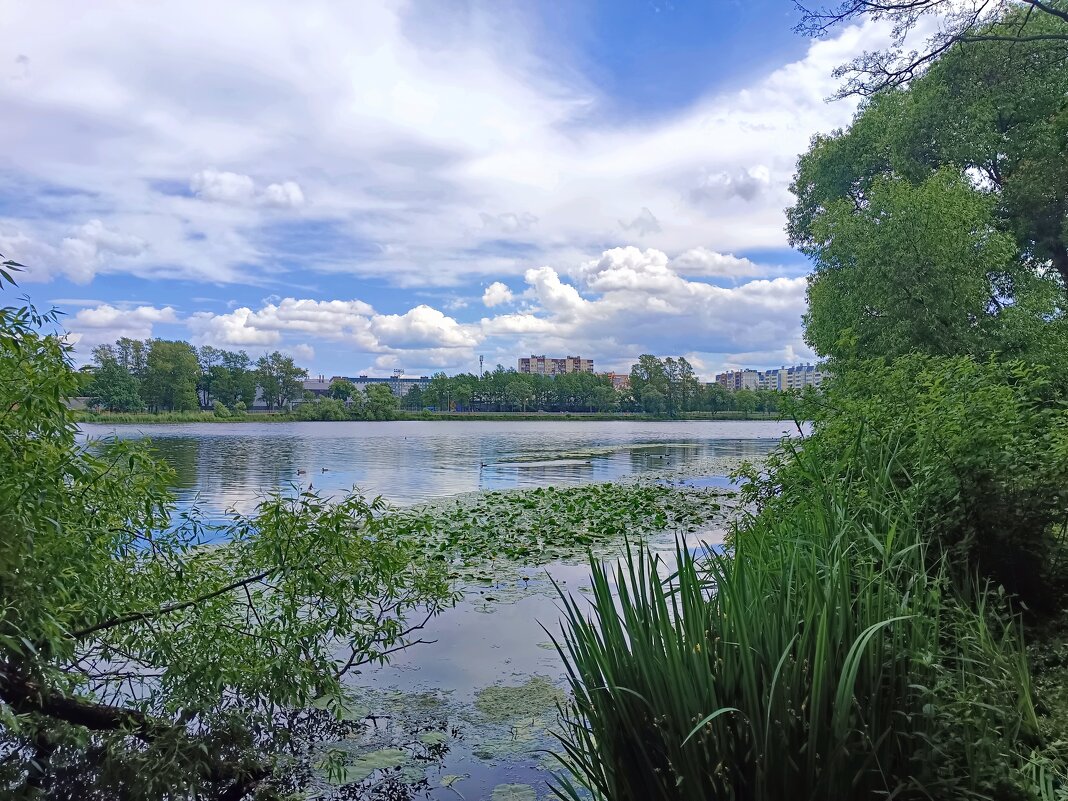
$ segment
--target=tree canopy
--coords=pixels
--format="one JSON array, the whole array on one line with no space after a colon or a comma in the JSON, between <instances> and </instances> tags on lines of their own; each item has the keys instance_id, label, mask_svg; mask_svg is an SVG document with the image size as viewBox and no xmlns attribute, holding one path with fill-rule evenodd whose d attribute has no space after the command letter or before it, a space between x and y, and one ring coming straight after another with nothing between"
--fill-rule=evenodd
<instances>
[{"instance_id":1,"label":"tree canopy","mask_svg":"<svg viewBox=\"0 0 1068 801\"><path fill-rule=\"evenodd\" d=\"M1039 45L1047 55L1062 62L1068 52L1068 6L1061 0L881 0L839 0L835 3L816 3L794 0L802 15L796 30L811 36L822 36L839 27L867 19L888 21L893 28L890 46L881 51L867 52L837 69L834 75L847 78L838 93L839 98L850 95L871 96L889 88L900 86L920 76L932 64L956 50L999 44L1018 44ZM935 30L918 49L909 38L918 28Z\"/></svg>"},{"instance_id":2,"label":"tree canopy","mask_svg":"<svg viewBox=\"0 0 1068 801\"><path fill-rule=\"evenodd\" d=\"M413 529L422 524L357 495L330 504L311 492L270 496L249 517L235 513L223 521L202 520L195 510L177 516L168 489L169 471L152 460L145 448L121 442L81 444L64 400L78 384L64 341L40 331L57 321L25 305L0 308L0 567L0 782L7 797L95 798L243 798L255 789L258 798L280 797L292 789L287 778L293 767L294 722L315 699L339 699L343 675L362 663L382 660L411 641L422 622L452 599L442 565L424 558ZM183 350L167 346L168 359L147 359L147 370L187 358Z\"/></svg>"},{"instance_id":3,"label":"tree canopy","mask_svg":"<svg viewBox=\"0 0 1068 801\"><path fill-rule=\"evenodd\" d=\"M985 47L952 49L909 87L886 90L863 104L849 129L815 137L808 152L801 156L792 189L797 201L787 212L790 241L814 260L807 337L821 355L840 355L837 345L855 335L861 348L873 345L872 336L891 338L887 352L1021 352L1043 336L1063 337L1063 312L1068 295L1068 139L1068 70L1048 68L1021 73L1015 66L1029 54L1037 65L1048 56L1036 43L989 42ZM1025 29L1051 24L1047 16L1025 23Z\"/></svg>"}]
</instances>

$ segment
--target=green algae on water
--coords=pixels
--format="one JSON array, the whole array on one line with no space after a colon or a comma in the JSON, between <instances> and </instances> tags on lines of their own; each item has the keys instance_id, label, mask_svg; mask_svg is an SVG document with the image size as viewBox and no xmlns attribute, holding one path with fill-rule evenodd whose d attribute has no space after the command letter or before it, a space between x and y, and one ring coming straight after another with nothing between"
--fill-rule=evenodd
<instances>
[{"instance_id":1,"label":"green algae on water","mask_svg":"<svg viewBox=\"0 0 1068 801\"><path fill-rule=\"evenodd\" d=\"M492 793L492 801L535 801L536 797L535 789L532 786L523 784L504 784L496 786Z\"/></svg>"},{"instance_id":2,"label":"green algae on water","mask_svg":"<svg viewBox=\"0 0 1068 801\"><path fill-rule=\"evenodd\" d=\"M545 711L555 707L557 703L566 700L566 694L545 677L536 675L523 684L515 686L491 685L480 690L476 696L475 707L484 718L491 722L503 723L518 718L534 718Z\"/></svg>"}]
</instances>

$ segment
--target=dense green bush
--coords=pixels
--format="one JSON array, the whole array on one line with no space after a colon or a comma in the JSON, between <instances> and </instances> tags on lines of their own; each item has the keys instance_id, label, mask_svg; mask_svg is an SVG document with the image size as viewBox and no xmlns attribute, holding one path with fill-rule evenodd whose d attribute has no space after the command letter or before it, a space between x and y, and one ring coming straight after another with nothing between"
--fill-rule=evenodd
<instances>
[{"instance_id":1,"label":"dense green bush","mask_svg":"<svg viewBox=\"0 0 1068 801\"><path fill-rule=\"evenodd\" d=\"M294 419L305 421L334 421L350 419L350 412L344 401L332 398L318 398L311 401L305 401L294 408L292 415Z\"/></svg>"},{"instance_id":2,"label":"dense green bush","mask_svg":"<svg viewBox=\"0 0 1068 801\"><path fill-rule=\"evenodd\" d=\"M1052 612L1061 605L1065 588L1065 528L1068 523L1068 414L1058 376L1043 368L1018 362L977 361L966 357L940 358L909 356L889 364L876 360L843 366L821 397L810 397L802 412L814 422L815 433L804 445L816 460L833 460L859 443L861 453L872 443L893 440L897 452L892 480L917 510L916 522L926 540L944 548L957 578L965 581L976 572L1001 584L1035 610ZM795 484L822 491L789 456L774 466L771 479L757 485L765 498Z\"/></svg>"},{"instance_id":3,"label":"dense green bush","mask_svg":"<svg viewBox=\"0 0 1068 801\"><path fill-rule=\"evenodd\" d=\"M943 561L927 555L914 497L896 486L899 452L887 437L881 444L859 440L830 461L806 451L781 455L787 470L806 479L792 482L735 533L733 555L711 554L697 559L683 547L672 575L651 557L637 553L613 575L593 561L593 618L584 603L570 600L562 645L575 701L565 710L563 774L556 792L561 799L579 799L582 785L599 798L615 801L714 799L1037 798L1028 755L1017 750L1037 726L1029 694L1029 675L1015 628L992 596L960 597L954 590Z\"/></svg>"},{"instance_id":4,"label":"dense green bush","mask_svg":"<svg viewBox=\"0 0 1068 801\"><path fill-rule=\"evenodd\" d=\"M230 410L221 402L217 400L213 402L213 412L216 417L223 418L227 418L231 417Z\"/></svg>"}]
</instances>

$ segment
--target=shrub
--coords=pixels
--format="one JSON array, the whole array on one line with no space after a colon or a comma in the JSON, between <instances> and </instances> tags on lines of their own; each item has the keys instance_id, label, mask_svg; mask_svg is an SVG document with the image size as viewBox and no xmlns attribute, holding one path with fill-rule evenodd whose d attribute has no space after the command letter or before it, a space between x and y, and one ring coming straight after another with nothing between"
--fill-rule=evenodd
<instances>
[{"instance_id":1,"label":"shrub","mask_svg":"<svg viewBox=\"0 0 1068 801\"><path fill-rule=\"evenodd\" d=\"M563 711L562 762L566 770L553 789L562 800L583 798L583 787L596 798L617 801L724 799L1019 798L1035 797L1026 755L1017 753L1016 742L1035 730L1028 671L1017 633L991 596L958 599L942 559L927 556L913 499L893 482L899 454L892 444L863 441L826 462L807 450L780 456L792 475L805 474L735 531L733 555L712 552L699 558L680 545L674 573L645 552L632 553L614 574L593 560L593 608L569 598L561 647L575 701Z\"/></svg>"},{"instance_id":2,"label":"shrub","mask_svg":"<svg viewBox=\"0 0 1068 801\"><path fill-rule=\"evenodd\" d=\"M809 398L802 412L814 421L815 435L804 444L815 460L835 460L844 452L864 452L871 443L892 440L897 447L892 482L917 508L916 522L927 541L938 546L935 553L947 553L957 579L968 581L977 572L1004 586L1036 611L1056 611L1066 587L1063 541L1068 520L1068 416L1061 390L1047 369L1018 362L980 362L967 357L943 358L912 356L896 360L888 366L878 360L841 367L822 398ZM772 470L772 478L756 485L766 499L794 481L820 492L795 461Z\"/></svg>"},{"instance_id":3,"label":"shrub","mask_svg":"<svg viewBox=\"0 0 1068 801\"><path fill-rule=\"evenodd\" d=\"M213 411L215 416L221 418L229 418L231 415L229 409L221 402L216 399L213 403Z\"/></svg>"}]
</instances>

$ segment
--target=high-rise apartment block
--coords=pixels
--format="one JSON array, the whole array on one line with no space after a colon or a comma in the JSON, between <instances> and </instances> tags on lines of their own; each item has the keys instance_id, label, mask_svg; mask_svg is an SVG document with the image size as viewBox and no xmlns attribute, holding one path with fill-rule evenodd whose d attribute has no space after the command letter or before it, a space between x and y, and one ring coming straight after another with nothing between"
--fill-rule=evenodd
<instances>
[{"instance_id":1,"label":"high-rise apartment block","mask_svg":"<svg viewBox=\"0 0 1068 801\"><path fill-rule=\"evenodd\" d=\"M518 372L523 373L553 376L565 373L574 373L579 372L594 373L594 368L593 360L583 358L579 356L568 356L564 358L548 358L544 355L538 356L532 355L528 358L518 358Z\"/></svg>"},{"instance_id":2,"label":"high-rise apartment block","mask_svg":"<svg viewBox=\"0 0 1068 801\"><path fill-rule=\"evenodd\" d=\"M747 389L753 390L762 389L780 391L800 390L808 386L819 387L827 374L819 366L806 364L764 371L745 369L717 374L715 378L717 383L732 391Z\"/></svg>"}]
</instances>

